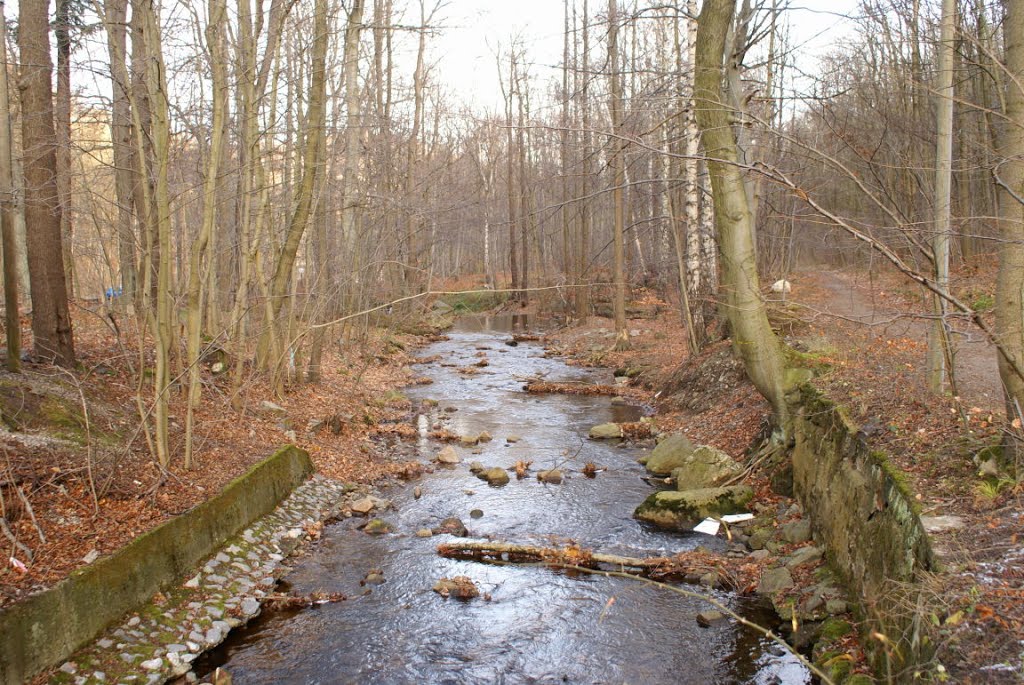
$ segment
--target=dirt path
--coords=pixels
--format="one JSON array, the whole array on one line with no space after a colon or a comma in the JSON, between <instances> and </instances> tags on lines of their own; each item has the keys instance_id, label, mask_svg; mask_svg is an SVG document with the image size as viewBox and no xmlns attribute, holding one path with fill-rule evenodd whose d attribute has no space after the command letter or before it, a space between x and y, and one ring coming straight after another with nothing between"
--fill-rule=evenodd
<instances>
[{"instance_id":1,"label":"dirt path","mask_svg":"<svg viewBox=\"0 0 1024 685\"><path fill-rule=\"evenodd\" d=\"M851 327L861 335L830 341L841 348L854 351L867 339L910 339L921 347L921 368L924 369L924 356L927 345L929 321L921 317L922 307L909 304L905 297L888 286L872 281L864 274L822 270L797 274L792 279L794 288L791 298L794 303L807 308L812 314L812 319L819 317L837 318L850 325L839 328L845 330ZM1002 400L995 349L977 328L954 320L955 374L958 393L965 403L991 409L1000 408Z\"/></svg>"}]
</instances>

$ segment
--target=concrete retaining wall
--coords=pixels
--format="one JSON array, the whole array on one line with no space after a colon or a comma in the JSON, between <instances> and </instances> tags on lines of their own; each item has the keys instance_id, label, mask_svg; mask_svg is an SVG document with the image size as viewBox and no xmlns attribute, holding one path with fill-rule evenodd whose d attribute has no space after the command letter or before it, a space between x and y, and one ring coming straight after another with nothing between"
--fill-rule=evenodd
<instances>
[{"instance_id":1,"label":"concrete retaining wall","mask_svg":"<svg viewBox=\"0 0 1024 685\"><path fill-rule=\"evenodd\" d=\"M842 409L806 384L799 389L795 404L795 446L792 457L794 493L810 518L815 539L827 550L827 558L862 604L868 637L866 641L878 674L896 682L911 681L915 666L927 660L933 651L917 625L921 612L915 612L921 590L919 580L937 566L930 544L917 512L914 499L901 480L901 475L883 455L870 449ZM888 643L870 635L871 631L884 635Z\"/></svg>"},{"instance_id":2,"label":"concrete retaining wall","mask_svg":"<svg viewBox=\"0 0 1024 685\"><path fill-rule=\"evenodd\" d=\"M184 577L202 560L216 551L229 538L258 518L268 513L314 470L307 453L293 446L286 446L228 485L221 494L136 539L121 550L76 572L55 587L30 597L0 612L0 683L17 685L43 670L58 664L95 636L111 622L149 599L155 592Z\"/></svg>"}]
</instances>

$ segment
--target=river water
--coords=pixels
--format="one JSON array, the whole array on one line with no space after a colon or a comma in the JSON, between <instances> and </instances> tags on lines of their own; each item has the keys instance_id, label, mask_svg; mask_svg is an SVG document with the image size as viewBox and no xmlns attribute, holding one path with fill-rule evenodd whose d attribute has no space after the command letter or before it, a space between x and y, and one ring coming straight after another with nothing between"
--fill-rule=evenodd
<instances>
[{"instance_id":1,"label":"river water","mask_svg":"<svg viewBox=\"0 0 1024 685\"><path fill-rule=\"evenodd\" d=\"M329 527L312 553L298 560L285 588L301 594L317 591L345 593L349 600L297 612L268 612L230 637L205 665L223 665L238 683L605 683L610 684L807 683L810 677L795 660L754 632L729 622L699 628L694 617L709 605L639 581L591 575L578 576L533 566L494 565L440 558L434 549L452 536L415 537L417 529L432 528L451 515L463 519L473 537L539 544L573 540L586 548L633 556L665 555L703 545L714 548L723 541L703 535L665 533L646 528L631 518L632 509L652 491L635 459L640 452L586 439L589 426L607 421L636 420L640 408L612 404L608 397L529 395L521 390L526 378L541 376L548 381L611 382L607 375L548 359L537 344L506 345L513 322L510 317L463 319L446 340L423 350L424 355L442 355L442 362L421 367L435 383L407 391L414 404L430 398L439 401L426 422L442 421L460 435L488 431L495 438L476 454L458 446L464 464L438 468L418 481L423 497L414 499L412 484L386 492L395 507L381 516L394 525L395 534L374 537L357 530L353 519ZM542 484L532 476L493 488L467 471L471 459L489 466L511 467L519 459L533 461L533 471L558 467L568 476L562 485ZM469 576L490 599L444 599L430 589L440 577ZM715 596L752 620L767 621L766 614L748 601L720 591ZM359 582L373 568L382 571L386 581L367 590ZM592 480L579 472L588 461L605 468ZM484 359L490 364L471 376L457 370ZM421 440L421 457L429 459L439 446ZM471 518L474 508L484 516Z\"/></svg>"}]
</instances>

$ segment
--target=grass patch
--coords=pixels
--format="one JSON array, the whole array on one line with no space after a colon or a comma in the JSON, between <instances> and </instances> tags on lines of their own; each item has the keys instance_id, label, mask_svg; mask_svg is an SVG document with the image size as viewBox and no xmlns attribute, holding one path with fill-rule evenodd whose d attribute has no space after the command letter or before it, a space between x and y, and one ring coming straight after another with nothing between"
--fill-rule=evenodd
<instances>
[{"instance_id":1,"label":"grass patch","mask_svg":"<svg viewBox=\"0 0 1024 685\"><path fill-rule=\"evenodd\" d=\"M460 314L469 313L477 313L490 310L504 303L508 294L489 291L477 291L445 296L442 300L452 307L453 311Z\"/></svg>"}]
</instances>

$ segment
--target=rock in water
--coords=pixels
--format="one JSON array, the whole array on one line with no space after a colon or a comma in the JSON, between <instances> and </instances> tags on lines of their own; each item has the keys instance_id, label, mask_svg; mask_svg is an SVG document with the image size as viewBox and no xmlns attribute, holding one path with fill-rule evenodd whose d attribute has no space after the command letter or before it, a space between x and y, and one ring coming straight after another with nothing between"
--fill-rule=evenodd
<instances>
[{"instance_id":1,"label":"rock in water","mask_svg":"<svg viewBox=\"0 0 1024 685\"><path fill-rule=\"evenodd\" d=\"M477 477L487 481L491 486L499 486L507 484L510 479L507 471L499 467L491 467L493 468L486 469L477 473Z\"/></svg>"},{"instance_id":2,"label":"rock in water","mask_svg":"<svg viewBox=\"0 0 1024 685\"><path fill-rule=\"evenodd\" d=\"M460 463L461 459L460 457L453 447L447 446L436 455L435 460L440 463L445 464L456 464Z\"/></svg>"},{"instance_id":3,"label":"rock in water","mask_svg":"<svg viewBox=\"0 0 1024 685\"><path fill-rule=\"evenodd\" d=\"M616 423L604 423L592 427L589 431L589 437L592 439L613 439L623 437L622 427Z\"/></svg>"},{"instance_id":4,"label":"rock in water","mask_svg":"<svg viewBox=\"0 0 1024 685\"><path fill-rule=\"evenodd\" d=\"M486 468L478 461L474 461L469 464L469 471L475 475L479 475Z\"/></svg>"},{"instance_id":5,"label":"rock in water","mask_svg":"<svg viewBox=\"0 0 1024 685\"><path fill-rule=\"evenodd\" d=\"M745 512L746 506L753 498L753 491L751 487L744 485L729 487L697 489L683 492L675 491L659 491L650 496L634 511L634 518L671 530L690 530L705 518Z\"/></svg>"},{"instance_id":6,"label":"rock in water","mask_svg":"<svg viewBox=\"0 0 1024 685\"><path fill-rule=\"evenodd\" d=\"M381 519L372 519L363 527L363 532L372 535L383 535L392 532L393 528L390 523Z\"/></svg>"},{"instance_id":7,"label":"rock in water","mask_svg":"<svg viewBox=\"0 0 1024 685\"><path fill-rule=\"evenodd\" d=\"M367 514L374 509L375 505L373 501L370 497L365 497L351 504L350 509L357 514Z\"/></svg>"},{"instance_id":8,"label":"rock in water","mask_svg":"<svg viewBox=\"0 0 1024 685\"><path fill-rule=\"evenodd\" d=\"M709 446L698 446L688 454L683 456L681 464L671 470L671 475L675 480L679 491L694 489L715 487L720 486L742 474L743 470L728 454ZM650 459L646 467L650 470L651 464Z\"/></svg>"},{"instance_id":9,"label":"rock in water","mask_svg":"<svg viewBox=\"0 0 1024 685\"><path fill-rule=\"evenodd\" d=\"M458 517L449 517L441 522L438 527L433 530L434 534L449 534L458 537L464 537L469 533L463 522Z\"/></svg>"},{"instance_id":10,"label":"rock in water","mask_svg":"<svg viewBox=\"0 0 1024 685\"><path fill-rule=\"evenodd\" d=\"M493 439L490 433L486 431L484 431L477 436L478 442L483 443L489 442Z\"/></svg>"},{"instance_id":11,"label":"rock in water","mask_svg":"<svg viewBox=\"0 0 1024 685\"><path fill-rule=\"evenodd\" d=\"M443 577L434 585L433 590L443 597L453 597L461 599L469 599L479 596L479 591L473 581L468 576L456 576L452 578Z\"/></svg>"},{"instance_id":12,"label":"rock in water","mask_svg":"<svg viewBox=\"0 0 1024 685\"><path fill-rule=\"evenodd\" d=\"M725 615L720 612L715 610L707 610L697 614L696 621L699 626L706 628L725 619Z\"/></svg>"},{"instance_id":13,"label":"rock in water","mask_svg":"<svg viewBox=\"0 0 1024 685\"><path fill-rule=\"evenodd\" d=\"M688 438L681 433L675 433L668 436L659 443L647 458L645 465L648 471L654 475L669 476L674 468L686 466L689 455L694 451L694 447Z\"/></svg>"},{"instance_id":14,"label":"rock in water","mask_svg":"<svg viewBox=\"0 0 1024 685\"><path fill-rule=\"evenodd\" d=\"M538 471L537 478L542 482L552 484L562 484L563 476L561 471L557 469L551 469L553 470Z\"/></svg>"}]
</instances>

